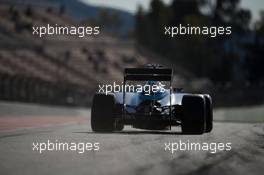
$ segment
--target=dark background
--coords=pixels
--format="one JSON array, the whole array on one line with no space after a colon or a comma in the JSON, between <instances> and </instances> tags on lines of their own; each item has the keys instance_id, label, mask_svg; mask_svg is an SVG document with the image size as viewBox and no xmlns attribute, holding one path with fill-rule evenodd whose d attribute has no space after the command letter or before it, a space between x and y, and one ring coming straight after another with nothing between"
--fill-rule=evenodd
<instances>
[{"instance_id":1,"label":"dark background","mask_svg":"<svg viewBox=\"0 0 264 175\"><path fill-rule=\"evenodd\" d=\"M79 106L90 106L93 94L98 90L98 84L117 82L121 83L124 67L138 67L148 63L155 63L174 68L175 75L173 83L173 87L183 87L186 91L208 93L213 96L215 106L246 106L260 104L264 102L263 88L264 84L263 57L264 45L264 16L262 11L260 20L252 21L250 10L239 7L240 0L190 0L186 1L180 0L173 0L170 4L166 4L159 0L152 0L147 11L139 6L136 15L117 9L91 6L76 0L67 1L63 0L48 1L32 0L27 1L13 0L0 0L0 99L4 101L15 101L56 105ZM99 36L88 36L84 38L79 38L75 36L47 36L40 38L32 35L32 26L48 25L46 24L100 26L101 32ZM164 26L178 26L179 24L195 26L232 26L232 35L220 35L215 38L199 35L189 35L169 38L164 35Z\"/></svg>"}]
</instances>

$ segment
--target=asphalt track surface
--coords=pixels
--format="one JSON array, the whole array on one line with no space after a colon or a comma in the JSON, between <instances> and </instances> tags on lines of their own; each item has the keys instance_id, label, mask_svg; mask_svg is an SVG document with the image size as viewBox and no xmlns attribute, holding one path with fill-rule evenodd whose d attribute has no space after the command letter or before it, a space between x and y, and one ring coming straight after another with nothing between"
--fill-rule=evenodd
<instances>
[{"instance_id":1,"label":"asphalt track surface","mask_svg":"<svg viewBox=\"0 0 264 175\"><path fill-rule=\"evenodd\" d=\"M224 175L249 174L256 174L263 175L264 169L264 124L259 124L214 122L214 128L212 133L201 135L182 135L179 128L173 128L173 131L157 131L153 132L135 129L127 126L124 131L113 133L92 133L89 123L89 115L82 115L74 121L62 118L60 123L49 120L39 125L35 125L38 121L31 122L31 125L15 125L12 122L13 127L7 127L0 132L0 175L20 175L75 174L83 174L87 175L100 174L124 174L128 175L137 174L151 175L160 174L193 174L197 175L204 174ZM32 143L41 142L46 142L49 140L55 142L71 142L78 143L82 142L87 143L100 143L100 149L96 151L87 151L81 154L76 151L45 151L41 153L33 149ZM179 141L183 142L218 143L226 143L231 142L233 148L229 151L219 151L213 154L208 151L175 151L173 154L167 150L165 152L165 143L178 143ZM33 120L25 116L22 116L27 120ZM2 114L1 120L5 119ZM13 120L17 117L12 116ZM11 125L8 121L6 124Z\"/></svg>"}]
</instances>

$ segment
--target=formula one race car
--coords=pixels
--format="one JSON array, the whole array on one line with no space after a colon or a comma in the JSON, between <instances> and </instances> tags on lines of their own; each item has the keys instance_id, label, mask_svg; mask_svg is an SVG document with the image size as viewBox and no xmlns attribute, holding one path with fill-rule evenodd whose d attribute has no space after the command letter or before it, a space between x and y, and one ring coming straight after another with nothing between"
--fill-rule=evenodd
<instances>
[{"instance_id":1,"label":"formula one race car","mask_svg":"<svg viewBox=\"0 0 264 175\"><path fill-rule=\"evenodd\" d=\"M135 128L150 130L162 130L171 129L171 126L181 126L182 132L186 134L202 134L212 131L213 125L212 98L207 94L197 94L183 93L182 91L171 86L173 74L172 68L170 69L152 65L144 68L126 68L124 71L124 81L122 85L122 92L104 93L98 93L94 95L91 114L91 127L94 132L110 132L123 130L124 125L131 125ZM128 81L137 82L145 82L144 86L136 86L136 89L126 84ZM169 84L167 89L162 83L165 82ZM133 89L132 92L126 89Z\"/></svg>"}]
</instances>

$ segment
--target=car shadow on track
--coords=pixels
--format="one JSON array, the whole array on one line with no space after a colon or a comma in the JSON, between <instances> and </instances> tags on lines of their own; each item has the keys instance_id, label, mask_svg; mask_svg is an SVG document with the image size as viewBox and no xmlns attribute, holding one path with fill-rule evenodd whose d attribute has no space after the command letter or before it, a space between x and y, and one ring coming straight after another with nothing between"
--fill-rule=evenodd
<instances>
[{"instance_id":1,"label":"car shadow on track","mask_svg":"<svg viewBox=\"0 0 264 175\"><path fill-rule=\"evenodd\" d=\"M121 135L147 135L147 134L151 135L155 134L153 135L183 135L183 133L179 132L163 131L128 131L112 132L95 132L89 131L85 132L86 131L82 132L72 132L75 133L92 134L106 134L113 135L111 134L116 135L116 134Z\"/></svg>"}]
</instances>

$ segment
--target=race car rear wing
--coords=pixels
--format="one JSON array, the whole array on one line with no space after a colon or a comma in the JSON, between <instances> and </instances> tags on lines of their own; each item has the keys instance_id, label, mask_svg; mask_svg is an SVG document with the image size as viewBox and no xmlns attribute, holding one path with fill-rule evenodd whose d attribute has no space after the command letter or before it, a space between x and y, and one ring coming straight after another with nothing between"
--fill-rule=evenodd
<instances>
[{"instance_id":1,"label":"race car rear wing","mask_svg":"<svg viewBox=\"0 0 264 175\"><path fill-rule=\"evenodd\" d=\"M170 97L170 120L171 122L172 114L171 96L172 90L172 81L173 73L172 69L166 68L154 67L152 68L126 68L124 71L124 80L123 87L125 90L126 81L150 81L148 80L157 81L169 81L170 91L169 89ZM123 91L123 110L122 114L124 120L125 119L126 113L126 93L127 92ZM170 127L171 129L171 124Z\"/></svg>"},{"instance_id":2,"label":"race car rear wing","mask_svg":"<svg viewBox=\"0 0 264 175\"><path fill-rule=\"evenodd\" d=\"M157 81L171 81L172 77L172 73L173 73L172 69L166 68L126 68L124 71L124 80L127 81L127 80L132 81L146 81L150 80Z\"/></svg>"}]
</instances>

